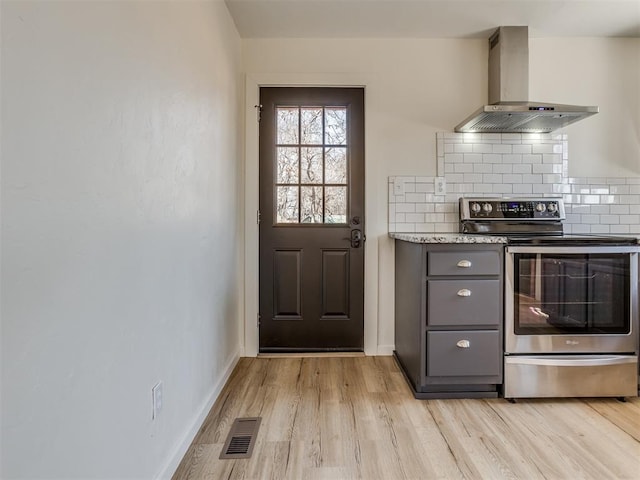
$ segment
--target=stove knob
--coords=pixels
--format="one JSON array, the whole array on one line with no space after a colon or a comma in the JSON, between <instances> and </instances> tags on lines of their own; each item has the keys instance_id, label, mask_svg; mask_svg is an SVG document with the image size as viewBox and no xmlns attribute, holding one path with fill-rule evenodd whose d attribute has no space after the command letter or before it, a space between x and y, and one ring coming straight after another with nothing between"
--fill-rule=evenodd
<instances>
[{"instance_id":1,"label":"stove knob","mask_svg":"<svg viewBox=\"0 0 640 480\"><path fill-rule=\"evenodd\" d=\"M555 213L557 210L557 204L555 203L549 203L547 207L547 210L552 213Z\"/></svg>"},{"instance_id":2,"label":"stove knob","mask_svg":"<svg viewBox=\"0 0 640 480\"><path fill-rule=\"evenodd\" d=\"M475 213L479 213L481 209L481 207L479 203L478 203L475 202L470 205L471 211Z\"/></svg>"},{"instance_id":3,"label":"stove knob","mask_svg":"<svg viewBox=\"0 0 640 480\"><path fill-rule=\"evenodd\" d=\"M544 212L546 209L545 205L542 203L537 203L535 208L537 212Z\"/></svg>"},{"instance_id":4,"label":"stove knob","mask_svg":"<svg viewBox=\"0 0 640 480\"><path fill-rule=\"evenodd\" d=\"M491 204L489 203L484 203L482 206L483 211L487 213L489 213L491 212L493 208Z\"/></svg>"}]
</instances>

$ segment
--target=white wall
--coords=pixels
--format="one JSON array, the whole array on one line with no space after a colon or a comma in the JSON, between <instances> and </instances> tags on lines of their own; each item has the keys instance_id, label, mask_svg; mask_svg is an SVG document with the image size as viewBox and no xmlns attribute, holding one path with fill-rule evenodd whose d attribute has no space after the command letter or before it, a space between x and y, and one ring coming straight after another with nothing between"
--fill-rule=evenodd
<instances>
[{"instance_id":1,"label":"white wall","mask_svg":"<svg viewBox=\"0 0 640 480\"><path fill-rule=\"evenodd\" d=\"M569 38L565 39L547 38L530 39L530 96L532 100L599 106L600 113L565 129L569 136L569 175L579 177L640 177L640 38Z\"/></svg>"},{"instance_id":2,"label":"white wall","mask_svg":"<svg viewBox=\"0 0 640 480\"><path fill-rule=\"evenodd\" d=\"M387 236L387 177L397 175L433 177L436 173L436 132L449 131L474 110L487 101L487 40L433 39L245 39L243 43L243 63L249 78L276 79L279 84L299 83L322 84L329 78L363 78L365 84L367 251L366 276L376 278L375 291L365 290L365 310L376 318L365 318L365 342L370 329L375 328L377 346L369 347L368 353L387 353L393 346L393 280L394 276L393 243ZM640 130L639 67L640 39L530 39L530 97L538 101L554 101L599 106L603 113L565 129L572 139L569 156L581 159L580 176L619 176L640 174ZM247 176L251 177L251 168L257 169L257 159L247 157ZM256 140L249 132L247 143L249 155ZM622 110L627 121L622 127L617 117ZM255 209L252 198L247 196L247 210ZM540 65L554 67L539 74ZM590 53L574 55L574 49ZM247 239L253 233L247 229ZM247 256L247 266L253 261Z\"/></svg>"},{"instance_id":3,"label":"white wall","mask_svg":"<svg viewBox=\"0 0 640 480\"><path fill-rule=\"evenodd\" d=\"M162 473L169 476L241 351L242 205L240 118L240 39L223 3L216 1L6 2L2 2L2 431L2 478L151 478ZM157 381L164 381L164 407L158 420L151 421L151 388Z\"/></svg>"}]
</instances>

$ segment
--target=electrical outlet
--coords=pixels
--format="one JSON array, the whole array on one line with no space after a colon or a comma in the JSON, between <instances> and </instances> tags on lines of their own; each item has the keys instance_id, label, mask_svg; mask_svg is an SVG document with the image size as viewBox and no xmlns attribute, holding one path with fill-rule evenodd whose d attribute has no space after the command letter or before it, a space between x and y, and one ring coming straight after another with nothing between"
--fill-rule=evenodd
<instances>
[{"instance_id":1,"label":"electrical outlet","mask_svg":"<svg viewBox=\"0 0 640 480\"><path fill-rule=\"evenodd\" d=\"M158 382L152 389L152 419L155 420L159 415L162 409L163 405L163 382Z\"/></svg>"},{"instance_id":2,"label":"electrical outlet","mask_svg":"<svg viewBox=\"0 0 640 480\"><path fill-rule=\"evenodd\" d=\"M405 184L403 179L398 177L396 177L393 183L393 187L394 195L404 195L405 193Z\"/></svg>"},{"instance_id":3,"label":"electrical outlet","mask_svg":"<svg viewBox=\"0 0 640 480\"><path fill-rule=\"evenodd\" d=\"M435 177L434 182L435 194L437 195L441 195L446 193L446 182L444 177Z\"/></svg>"}]
</instances>

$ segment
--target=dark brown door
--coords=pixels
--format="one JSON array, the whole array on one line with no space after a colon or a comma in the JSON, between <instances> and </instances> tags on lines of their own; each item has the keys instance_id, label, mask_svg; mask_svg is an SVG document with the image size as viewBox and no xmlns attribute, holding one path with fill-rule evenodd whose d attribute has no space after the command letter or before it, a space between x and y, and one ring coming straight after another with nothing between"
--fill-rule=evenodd
<instances>
[{"instance_id":1,"label":"dark brown door","mask_svg":"<svg viewBox=\"0 0 640 480\"><path fill-rule=\"evenodd\" d=\"M260 89L261 117L259 134L260 216L259 346L261 352L330 351L363 351L364 261L364 90L360 88L319 88L275 87Z\"/></svg>"}]
</instances>

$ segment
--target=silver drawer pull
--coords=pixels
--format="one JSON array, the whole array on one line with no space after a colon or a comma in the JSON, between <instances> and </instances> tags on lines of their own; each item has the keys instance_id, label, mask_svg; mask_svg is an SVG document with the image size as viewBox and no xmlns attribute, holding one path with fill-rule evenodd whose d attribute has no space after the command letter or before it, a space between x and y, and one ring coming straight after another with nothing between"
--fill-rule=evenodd
<instances>
[{"instance_id":1,"label":"silver drawer pull","mask_svg":"<svg viewBox=\"0 0 640 480\"><path fill-rule=\"evenodd\" d=\"M468 340L459 340L456 344L457 347L462 348L469 348L470 346L470 341Z\"/></svg>"},{"instance_id":2,"label":"silver drawer pull","mask_svg":"<svg viewBox=\"0 0 640 480\"><path fill-rule=\"evenodd\" d=\"M472 265L471 261L467 260L461 260L457 263L457 267L462 268L470 268Z\"/></svg>"},{"instance_id":3,"label":"silver drawer pull","mask_svg":"<svg viewBox=\"0 0 640 480\"><path fill-rule=\"evenodd\" d=\"M471 295L471 291L468 289L460 289L457 293L458 296L463 297L470 297Z\"/></svg>"}]
</instances>

